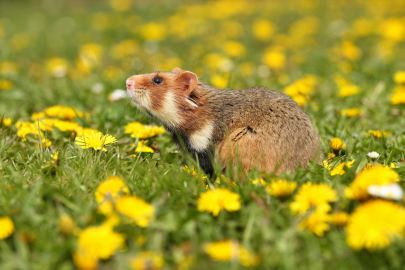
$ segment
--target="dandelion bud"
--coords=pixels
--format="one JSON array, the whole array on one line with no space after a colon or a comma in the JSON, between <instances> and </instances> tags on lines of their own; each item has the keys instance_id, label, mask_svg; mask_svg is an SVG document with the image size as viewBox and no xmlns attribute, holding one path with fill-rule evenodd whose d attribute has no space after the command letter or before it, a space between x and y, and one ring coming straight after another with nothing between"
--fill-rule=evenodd
<instances>
[{"instance_id":1,"label":"dandelion bud","mask_svg":"<svg viewBox=\"0 0 405 270\"><path fill-rule=\"evenodd\" d=\"M334 158L337 156L333 153L328 153L327 158L327 159L330 163L333 159Z\"/></svg>"},{"instance_id":2,"label":"dandelion bud","mask_svg":"<svg viewBox=\"0 0 405 270\"><path fill-rule=\"evenodd\" d=\"M73 219L70 215L66 214L63 214L59 219L59 226L60 230L63 234L67 235L72 233L75 227L75 223Z\"/></svg>"},{"instance_id":3,"label":"dandelion bud","mask_svg":"<svg viewBox=\"0 0 405 270\"><path fill-rule=\"evenodd\" d=\"M349 216L346 212L344 212L340 211L342 212L337 212L333 214L332 215L332 221L334 225L338 227L341 226L345 226L347 223Z\"/></svg>"}]
</instances>

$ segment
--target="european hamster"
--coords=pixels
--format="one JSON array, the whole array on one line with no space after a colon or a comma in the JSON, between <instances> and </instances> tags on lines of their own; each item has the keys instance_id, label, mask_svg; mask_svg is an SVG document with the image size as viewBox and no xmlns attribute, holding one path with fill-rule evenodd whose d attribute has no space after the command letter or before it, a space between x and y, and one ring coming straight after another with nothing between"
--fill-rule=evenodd
<instances>
[{"instance_id":1,"label":"european hamster","mask_svg":"<svg viewBox=\"0 0 405 270\"><path fill-rule=\"evenodd\" d=\"M127 92L138 108L144 111L161 122L171 134L174 141L179 145L183 144L193 157L197 158L202 169L209 174L213 174L213 167L211 163L215 156L219 157L223 170L230 164L234 166L239 159L246 172L253 167L278 174L282 171L295 171L299 165L306 169L310 160L321 162L322 156L320 140L308 115L290 98L284 94L261 87L231 90L215 88L199 81L195 73L176 68L169 72L158 72L132 76L126 80Z\"/></svg>"}]
</instances>

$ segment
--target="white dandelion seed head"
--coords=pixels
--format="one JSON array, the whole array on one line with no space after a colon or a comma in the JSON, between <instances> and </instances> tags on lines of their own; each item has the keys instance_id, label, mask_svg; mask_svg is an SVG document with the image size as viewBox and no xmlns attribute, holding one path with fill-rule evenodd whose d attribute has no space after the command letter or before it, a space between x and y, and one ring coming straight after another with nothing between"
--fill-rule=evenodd
<instances>
[{"instance_id":1,"label":"white dandelion seed head","mask_svg":"<svg viewBox=\"0 0 405 270\"><path fill-rule=\"evenodd\" d=\"M109 101L117 101L119 100L127 97L127 91L119 89L114 90L112 93L110 93L108 97Z\"/></svg>"},{"instance_id":2,"label":"white dandelion seed head","mask_svg":"<svg viewBox=\"0 0 405 270\"><path fill-rule=\"evenodd\" d=\"M404 196L404 194L402 188L396 183L392 183L394 184L382 185L372 185L367 188L368 193L373 196L378 197L385 198L383 199L397 200L401 200Z\"/></svg>"},{"instance_id":3,"label":"white dandelion seed head","mask_svg":"<svg viewBox=\"0 0 405 270\"><path fill-rule=\"evenodd\" d=\"M376 159L380 156L377 152L373 151L371 152L370 152L366 155L371 158Z\"/></svg>"},{"instance_id":4,"label":"white dandelion seed head","mask_svg":"<svg viewBox=\"0 0 405 270\"><path fill-rule=\"evenodd\" d=\"M94 93L98 94L103 92L104 90L104 85L101 83L96 83L91 86L91 91Z\"/></svg>"}]
</instances>

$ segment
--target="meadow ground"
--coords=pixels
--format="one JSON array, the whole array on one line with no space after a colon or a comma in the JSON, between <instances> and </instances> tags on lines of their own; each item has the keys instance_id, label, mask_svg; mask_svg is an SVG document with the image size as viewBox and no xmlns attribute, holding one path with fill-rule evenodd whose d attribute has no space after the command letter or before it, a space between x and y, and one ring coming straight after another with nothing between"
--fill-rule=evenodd
<instances>
[{"instance_id":1,"label":"meadow ground","mask_svg":"<svg viewBox=\"0 0 405 270\"><path fill-rule=\"evenodd\" d=\"M246 269L402 269L405 262L405 210L403 197L405 126L405 0L336 1L295 0L291 1L140 1L120 0L98 1L4 1L0 1L0 269ZM323 165L311 163L309 169L279 175L252 170L247 181L242 182L232 177L239 168L231 168L222 176L216 163L217 179L205 176L192 159L178 150L160 124L138 110L116 90L125 88L125 79L134 74L168 71L175 67L191 70L203 81L220 88L245 88L260 85L285 93L295 100L311 118L321 138L325 160Z\"/></svg>"}]
</instances>

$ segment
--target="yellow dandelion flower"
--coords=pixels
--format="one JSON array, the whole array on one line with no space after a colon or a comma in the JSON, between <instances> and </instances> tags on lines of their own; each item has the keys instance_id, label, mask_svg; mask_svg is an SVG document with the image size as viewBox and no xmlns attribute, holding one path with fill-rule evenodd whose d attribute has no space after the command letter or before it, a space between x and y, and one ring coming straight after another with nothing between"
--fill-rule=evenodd
<instances>
[{"instance_id":1,"label":"yellow dandelion flower","mask_svg":"<svg viewBox=\"0 0 405 270\"><path fill-rule=\"evenodd\" d=\"M269 21L265 20L261 20L254 22L252 30L253 30L253 33L258 40L264 41L269 39L273 34L275 30L275 27L273 23Z\"/></svg>"},{"instance_id":2,"label":"yellow dandelion flower","mask_svg":"<svg viewBox=\"0 0 405 270\"><path fill-rule=\"evenodd\" d=\"M259 257L252 253L235 241L225 240L217 242L209 243L204 245L204 251L213 259L217 261L237 261L244 266L249 267L256 266L260 261Z\"/></svg>"},{"instance_id":3,"label":"yellow dandelion flower","mask_svg":"<svg viewBox=\"0 0 405 270\"><path fill-rule=\"evenodd\" d=\"M1 118L0 116L0 126L2 125L6 127L7 127L11 126L12 122L12 118Z\"/></svg>"},{"instance_id":4,"label":"yellow dandelion flower","mask_svg":"<svg viewBox=\"0 0 405 270\"><path fill-rule=\"evenodd\" d=\"M144 152L154 153L154 150L152 148L145 145L147 141L138 141L137 148L136 146L135 152L141 152L146 153ZM136 145L134 144L130 145L133 147Z\"/></svg>"},{"instance_id":5,"label":"yellow dandelion flower","mask_svg":"<svg viewBox=\"0 0 405 270\"><path fill-rule=\"evenodd\" d=\"M75 131L77 136L82 136L86 133L88 133L89 134L93 132L96 133L101 132L96 129L83 127L82 126L79 126L73 130Z\"/></svg>"},{"instance_id":6,"label":"yellow dandelion flower","mask_svg":"<svg viewBox=\"0 0 405 270\"><path fill-rule=\"evenodd\" d=\"M131 269L138 270L152 270L161 269L164 263L163 255L159 252L151 251L145 251L137 254L135 258L131 260L130 265Z\"/></svg>"},{"instance_id":7,"label":"yellow dandelion flower","mask_svg":"<svg viewBox=\"0 0 405 270\"><path fill-rule=\"evenodd\" d=\"M53 119L45 118L43 119L38 119L32 123L32 125L38 128L38 124L42 131L47 131L45 130L53 131L53 126L56 119Z\"/></svg>"},{"instance_id":8,"label":"yellow dandelion flower","mask_svg":"<svg viewBox=\"0 0 405 270\"><path fill-rule=\"evenodd\" d=\"M246 50L244 46L244 45L239 42L233 41L227 41L224 45L223 49L225 53L232 57L240 57L244 55Z\"/></svg>"},{"instance_id":9,"label":"yellow dandelion flower","mask_svg":"<svg viewBox=\"0 0 405 270\"><path fill-rule=\"evenodd\" d=\"M7 216L3 216L5 217L0 217L0 240L4 239L8 237L13 233L15 228L14 225L13 221Z\"/></svg>"},{"instance_id":10,"label":"yellow dandelion flower","mask_svg":"<svg viewBox=\"0 0 405 270\"><path fill-rule=\"evenodd\" d=\"M349 85L344 85L339 88L339 95L341 98L345 98L346 97L355 95L359 93L359 87L355 85L353 85L347 84Z\"/></svg>"},{"instance_id":11,"label":"yellow dandelion flower","mask_svg":"<svg viewBox=\"0 0 405 270\"><path fill-rule=\"evenodd\" d=\"M136 40L128 39L130 40L125 40L118 44L113 46L111 49L111 55L116 59L125 59L125 58L134 56L139 50L139 45Z\"/></svg>"},{"instance_id":12,"label":"yellow dandelion flower","mask_svg":"<svg viewBox=\"0 0 405 270\"><path fill-rule=\"evenodd\" d=\"M352 117L356 116L360 116L364 114L364 111L358 108L349 108L351 109L347 109L341 110L341 115L343 116Z\"/></svg>"},{"instance_id":13,"label":"yellow dandelion flower","mask_svg":"<svg viewBox=\"0 0 405 270\"><path fill-rule=\"evenodd\" d=\"M337 175L343 175L345 174L344 167L346 164L343 162L333 168L330 172L331 177L332 176Z\"/></svg>"},{"instance_id":14,"label":"yellow dandelion flower","mask_svg":"<svg viewBox=\"0 0 405 270\"><path fill-rule=\"evenodd\" d=\"M284 88L284 93L291 97L294 96L300 95L300 89L298 84L294 83L293 83L289 85Z\"/></svg>"},{"instance_id":15,"label":"yellow dandelion flower","mask_svg":"<svg viewBox=\"0 0 405 270\"><path fill-rule=\"evenodd\" d=\"M329 165L330 174L331 176L338 175L344 175L346 171L343 169L346 167L351 168L353 163L356 161L354 160L353 160L346 163L343 162L336 166L331 170L331 165Z\"/></svg>"},{"instance_id":16,"label":"yellow dandelion flower","mask_svg":"<svg viewBox=\"0 0 405 270\"><path fill-rule=\"evenodd\" d=\"M6 91L11 90L14 86L13 82L9 80L5 79L0 79L0 90L2 90Z\"/></svg>"},{"instance_id":17,"label":"yellow dandelion flower","mask_svg":"<svg viewBox=\"0 0 405 270\"><path fill-rule=\"evenodd\" d=\"M264 56L264 62L269 68L276 69L281 69L285 67L286 57L284 53L282 51L278 50L271 50L267 52L266 52Z\"/></svg>"},{"instance_id":18,"label":"yellow dandelion flower","mask_svg":"<svg viewBox=\"0 0 405 270\"><path fill-rule=\"evenodd\" d=\"M324 166L327 170L331 170L332 166L333 165L329 164L328 160L323 160L323 168Z\"/></svg>"},{"instance_id":19,"label":"yellow dandelion flower","mask_svg":"<svg viewBox=\"0 0 405 270\"><path fill-rule=\"evenodd\" d=\"M260 183L261 185L266 186L267 184L267 183L263 178L260 178L252 180L252 183L256 185Z\"/></svg>"},{"instance_id":20,"label":"yellow dandelion flower","mask_svg":"<svg viewBox=\"0 0 405 270\"><path fill-rule=\"evenodd\" d=\"M390 135L390 133L386 131L382 131L382 132L378 130L368 130L368 132L367 133L371 135L375 138L377 139L381 139L383 135L385 137L391 136Z\"/></svg>"},{"instance_id":21,"label":"yellow dandelion flower","mask_svg":"<svg viewBox=\"0 0 405 270\"><path fill-rule=\"evenodd\" d=\"M131 134L131 138L136 138L145 139L159 135L165 132L165 131L164 127L150 126L144 125L138 122L132 122L134 123L130 123L125 126L125 134Z\"/></svg>"},{"instance_id":22,"label":"yellow dandelion flower","mask_svg":"<svg viewBox=\"0 0 405 270\"><path fill-rule=\"evenodd\" d=\"M62 234L69 235L67 234L72 234L74 229L75 229L75 223L73 219L70 215L66 214L63 214L59 219L58 224L59 222L59 228Z\"/></svg>"},{"instance_id":23,"label":"yellow dandelion flower","mask_svg":"<svg viewBox=\"0 0 405 270\"><path fill-rule=\"evenodd\" d=\"M37 120L41 120L45 118L46 118L46 114L43 112L39 112L37 113L33 113L30 118L32 121L36 122Z\"/></svg>"},{"instance_id":24,"label":"yellow dandelion flower","mask_svg":"<svg viewBox=\"0 0 405 270\"><path fill-rule=\"evenodd\" d=\"M79 50L79 56L80 60L87 64L90 69L96 65L97 65L99 61L103 54L104 50L102 46L98 44L94 43L89 43L81 46Z\"/></svg>"},{"instance_id":25,"label":"yellow dandelion flower","mask_svg":"<svg viewBox=\"0 0 405 270\"><path fill-rule=\"evenodd\" d=\"M291 100L292 99L296 102L298 106L302 107L307 104L308 100L305 96L301 95L294 95L296 96L291 96Z\"/></svg>"},{"instance_id":26,"label":"yellow dandelion flower","mask_svg":"<svg viewBox=\"0 0 405 270\"><path fill-rule=\"evenodd\" d=\"M18 130L16 135L23 139L21 140L23 141L27 140L25 138L28 134L32 134L36 136L37 138L39 134L42 137L44 137L44 135L42 131L46 130L47 128L45 125L40 122L39 123L23 122L18 121L15 125L17 128Z\"/></svg>"},{"instance_id":27,"label":"yellow dandelion flower","mask_svg":"<svg viewBox=\"0 0 405 270\"><path fill-rule=\"evenodd\" d=\"M308 217L306 217L300 222L299 227L301 230L306 229L320 237L322 237L326 231L327 231L331 228L330 227L329 223L333 220L332 219L331 215L326 212L329 212L324 210L326 209L317 209L311 213Z\"/></svg>"},{"instance_id":28,"label":"yellow dandelion flower","mask_svg":"<svg viewBox=\"0 0 405 270\"><path fill-rule=\"evenodd\" d=\"M94 257L103 259L107 259L113 255L116 251L124 246L125 236L121 234L114 232L110 226L91 226L81 231L78 237L78 242L79 250L83 250L87 254Z\"/></svg>"},{"instance_id":29,"label":"yellow dandelion flower","mask_svg":"<svg viewBox=\"0 0 405 270\"><path fill-rule=\"evenodd\" d=\"M113 228L121 223L121 220L118 214L114 213L112 213L108 215L106 220L100 225L105 226L107 226ZM100 207L99 208L100 210Z\"/></svg>"},{"instance_id":30,"label":"yellow dandelion flower","mask_svg":"<svg viewBox=\"0 0 405 270\"><path fill-rule=\"evenodd\" d=\"M394 90L394 92L392 96L391 97L391 104L405 104L405 84L400 84L402 85L398 85Z\"/></svg>"},{"instance_id":31,"label":"yellow dandelion flower","mask_svg":"<svg viewBox=\"0 0 405 270\"><path fill-rule=\"evenodd\" d=\"M331 210L329 203L337 200L337 195L336 191L332 189L329 185L323 184L312 184L311 182L307 182L307 183L303 185L296 195L294 197L294 202L290 203L290 208L293 213L304 214L313 207L317 207L318 209Z\"/></svg>"},{"instance_id":32,"label":"yellow dandelion flower","mask_svg":"<svg viewBox=\"0 0 405 270\"><path fill-rule=\"evenodd\" d=\"M383 166L374 166L370 169L361 171L359 175L355 179L344 191L346 197L353 200L362 200L369 199L370 195L367 190L369 186L374 185L385 185L394 183L399 181L399 177L398 173L391 169Z\"/></svg>"},{"instance_id":33,"label":"yellow dandelion flower","mask_svg":"<svg viewBox=\"0 0 405 270\"><path fill-rule=\"evenodd\" d=\"M154 219L155 208L150 204L146 202L142 199L138 197L134 196L125 195L120 197L116 203L116 208L118 212L124 215L129 217L133 220L135 224L141 227L147 227L150 222Z\"/></svg>"},{"instance_id":34,"label":"yellow dandelion flower","mask_svg":"<svg viewBox=\"0 0 405 270\"><path fill-rule=\"evenodd\" d=\"M398 168L398 166L394 163L392 161L389 165L385 165L385 167L394 168Z\"/></svg>"},{"instance_id":35,"label":"yellow dandelion flower","mask_svg":"<svg viewBox=\"0 0 405 270\"><path fill-rule=\"evenodd\" d=\"M284 88L284 93L291 97L303 95L305 97L309 95L313 92L313 89L317 81L316 77L312 75L306 75L306 76L300 79L295 81L291 84Z\"/></svg>"},{"instance_id":36,"label":"yellow dandelion flower","mask_svg":"<svg viewBox=\"0 0 405 270\"><path fill-rule=\"evenodd\" d=\"M213 74L210 78L210 83L215 87L220 88L218 89L223 89L227 87L228 83L229 82L228 77L223 76L218 74Z\"/></svg>"},{"instance_id":37,"label":"yellow dandelion flower","mask_svg":"<svg viewBox=\"0 0 405 270\"><path fill-rule=\"evenodd\" d=\"M78 251L74 253L73 254L73 261L76 267L80 270L96 270L98 267L98 258L95 256L90 255L83 251Z\"/></svg>"},{"instance_id":38,"label":"yellow dandelion flower","mask_svg":"<svg viewBox=\"0 0 405 270\"><path fill-rule=\"evenodd\" d=\"M399 71L395 73L394 76L394 81L399 84L405 84L405 71Z\"/></svg>"},{"instance_id":39,"label":"yellow dandelion flower","mask_svg":"<svg viewBox=\"0 0 405 270\"><path fill-rule=\"evenodd\" d=\"M213 190L209 190L201 194L197 201L198 207L198 211L211 213L215 216L218 216L219 212L223 209L230 211L238 211L241 207L240 199L240 195L233 192L227 189L219 188Z\"/></svg>"},{"instance_id":40,"label":"yellow dandelion flower","mask_svg":"<svg viewBox=\"0 0 405 270\"><path fill-rule=\"evenodd\" d=\"M144 23L140 29L141 36L146 40L153 40L160 41L165 39L167 31L166 26L163 24L152 22L146 24L145 25Z\"/></svg>"},{"instance_id":41,"label":"yellow dandelion flower","mask_svg":"<svg viewBox=\"0 0 405 270\"><path fill-rule=\"evenodd\" d=\"M328 153L327 158L327 159L329 162L333 160L334 157L335 159L336 155L333 153Z\"/></svg>"},{"instance_id":42,"label":"yellow dandelion flower","mask_svg":"<svg viewBox=\"0 0 405 270\"><path fill-rule=\"evenodd\" d=\"M276 181L273 180L268 186L267 184L266 190L268 194L278 197L286 197L292 194L296 188L298 183L294 182L287 182L289 181L282 179L280 179Z\"/></svg>"},{"instance_id":43,"label":"yellow dandelion flower","mask_svg":"<svg viewBox=\"0 0 405 270\"><path fill-rule=\"evenodd\" d=\"M345 226L347 223L349 216L346 212L341 211L339 212L334 213L330 216L332 216L332 221L334 225L338 227L341 226Z\"/></svg>"},{"instance_id":44,"label":"yellow dandelion flower","mask_svg":"<svg viewBox=\"0 0 405 270\"><path fill-rule=\"evenodd\" d=\"M5 61L0 63L0 74L2 75L9 76L13 76L18 74L18 65L12 62Z\"/></svg>"},{"instance_id":45,"label":"yellow dandelion flower","mask_svg":"<svg viewBox=\"0 0 405 270\"><path fill-rule=\"evenodd\" d=\"M343 57L349 60L353 61L357 60L361 57L362 53L361 49L355 45L351 42L347 41L344 41L341 46L341 53Z\"/></svg>"},{"instance_id":46,"label":"yellow dandelion flower","mask_svg":"<svg viewBox=\"0 0 405 270\"><path fill-rule=\"evenodd\" d=\"M112 213L113 207L112 203L122 194L129 194L130 192L129 188L121 178L117 176L109 176L107 180L101 183L98 187L95 192L95 196L96 202L100 205L98 210L102 213L108 216Z\"/></svg>"},{"instance_id":47,"label":"yellow dandelion flower","mask_svg":"<svg viewBox=\"0 0 405 270\"><path fill-rule=\"evenodd\" d=\"M79 124L75 122L73 122L58 120L57 119L53 121L53 126L57 128L62 131L71 131L75 130L79 128Z\"/></svg>"},{"instance_id":48,"label":"yellow dandelion flower","mask_svg":"<svg viewBox=\"0 0 405 270\"><path fill-rule=\"evenodd\" d=\"M66 106L54 105L56 106L49 107L44 110L45 114L50 117L55 117L60 118L66 120L71 120L76 117L83 117L84 114L74 108Z\"/></svg>"},{"instance_id":49,"label":"yellow dandelion flower","mask_svg":"<svg viewBox=\"0 0 405 270\"><path fill-rule=\"evenodd\" d=\"M228 62L229 59L222 55L214 53L210 53L205 56L204 61L211 69L216 70L220 68L221 64L221 63Z\"/></svg>"},{"instance_id":50,"label":"yellow dandelion flower","mask_svg":"<svg viewBox=\"0 0 405 270\"><path fill-rule=\"evenodd\" d=\"M46 64L47 68L47 72L51 75L57 78L65 77L67 75L68 71L68 66L69 68L68 62L64 59L55 57L55 58L48 59Z\"/></svg>"},{"instance_id":51,"label":"yellow dandelion flower","mask_svg":"<svg viewBox=\"0 0 405 270\"><path fill-rule=\"evenodd\" d=\"M330 145L334 151L338 151L346 146L341 139L334 137L336 138L331 139L330 144Z\"/></svg>"},{"instance_id":52,"label":"yellow dandelion flower","mask_svg":"<svg viewBox=\"0 0 405 270\"><path fill-rule=\"evenodd\" d=\"M405 27L401 18L388 18L382 22L378 30L381 35L386 39L390 41L397 42L402 41L405 37Z\"/></svg>"},{"instance_id":53,"label":"yellow dandelion flower","mask_svg":"<svg viewBox=\"0 0 405 270\"><path fill-rule=\"evenodd\" d=\"M78 136L75 141L76 141L77 146L78 145L83 149L92 148L96 150L108 151L107 150L104 146L108 146L110 144L117 142L116 138L108 134L104 135L100 132L97 133L93 131L90 134L86 133L82 136Z\"/></svg>"},{"instance_id":54,"label":"yellow dandelion flower","mask_svg":"<svg viewBox=\"0 0 405 270\"><path fill-rule=\"evenodd\" d=\"M357 250L364 248L371 250L378 248L385 248L396 239L403 239L405 226L405 208L393 202L382 200L372 200L360 205L350 216L346 228L347 238L346 238L348 245Z\"/></svg>"}]
</instances>

